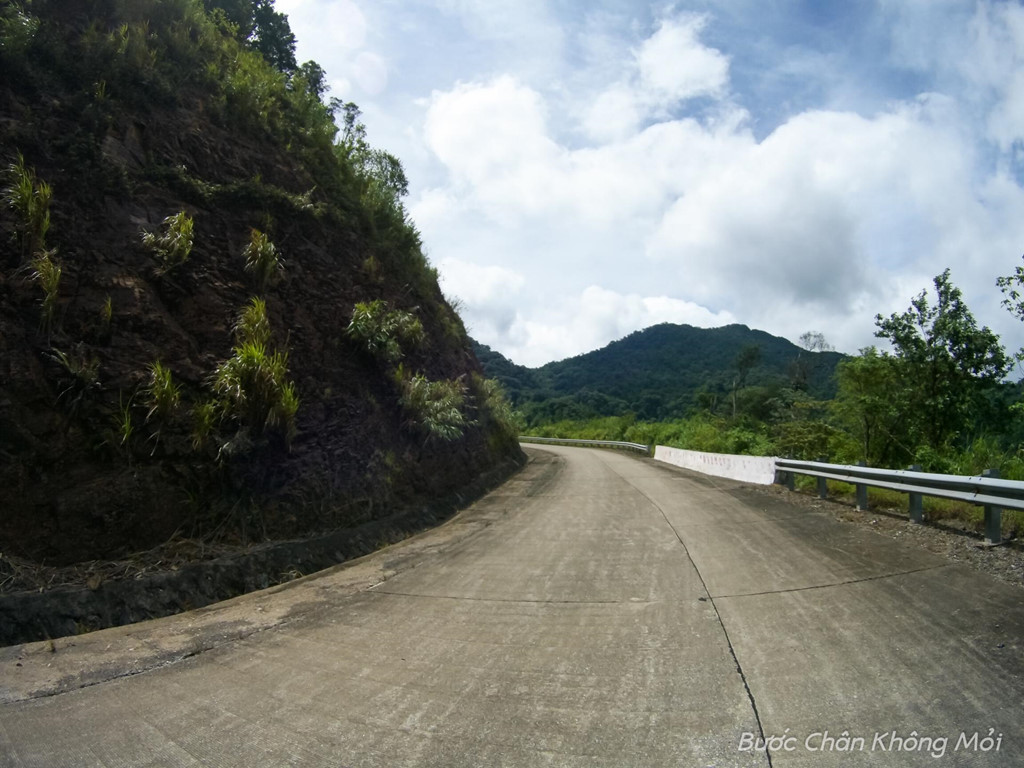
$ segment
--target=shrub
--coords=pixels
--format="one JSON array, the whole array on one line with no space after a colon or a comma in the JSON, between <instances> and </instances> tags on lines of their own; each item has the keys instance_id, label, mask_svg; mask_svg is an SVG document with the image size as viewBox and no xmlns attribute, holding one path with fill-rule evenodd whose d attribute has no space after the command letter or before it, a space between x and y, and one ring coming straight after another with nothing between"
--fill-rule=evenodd
<instances>
[{"instance_id":1,"label":"shrub","mask_svg":"<svg viewBox=\"0 0 1024 768\"><path fill-rule=\"evenodd\" d=\"M283 266L281 262L276 248L267 235L254 228L251 232L251 238L243 253L245 260L245 270L251 274L259 290L263 293L283 270Z\"/></svg>"},{"instance_id":2,"label":"shrub","mask_svg":"<svg viewBox=\"0 0 1024 768\"><path fill-rule=\"evenodd\" d=\"M159 274L166 274L185 263L190 257L193 245L194 220L182 211L164 219L159 233L144 232L141 237L143 244L160 261Z\"/></svg>"},{"instance_id":3,"label":"shrub","mask_svg":"<svg viewBox=\"0 0 1024 768\"><path fill-rule=\"evenodd\" d=\"M390 309L388 304L382 300L376 300L368 303L359 303L355 305L347 333L361 343L366 350L374 357L390 363L395 363L402 359L406 349L415 347L422 343L425 337L423 326L419 319L412 313L396 309Z\"/></svg>"},{"instance_id":4,"label":"shrub","mask_svg":"<svg viewBox=\"0 0 1024 768\"><path fill-rule=\"evenodd\" d=\"M409 416L409 425L426 435L427 440L436 438L447 441L458 439L472 422L467 420L462 410L465 403L465 389L459 381L431 381L421 375L416 375L411 378L400 379L400 404Z\"/></svg>"}]
</instances>

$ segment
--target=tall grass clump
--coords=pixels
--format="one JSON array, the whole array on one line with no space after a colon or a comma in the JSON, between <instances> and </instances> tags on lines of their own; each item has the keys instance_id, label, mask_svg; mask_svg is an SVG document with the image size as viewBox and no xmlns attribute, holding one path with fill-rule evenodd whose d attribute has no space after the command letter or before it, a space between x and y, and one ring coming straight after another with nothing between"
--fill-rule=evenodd
<instances>
[{"instance_id":1,"label":"tall grass clump","mask_svg":"<svg viewBox=\"0 0 1024 768\"><path fill-rule=\"evenodd\" d=\"M9 183L4 192L6 201L17 217L17 235L20 242L23 257L27 254L33 254L45 248L45 240L50 224L49 208L52 197L52 188L46 183L37 179L34 170L26 167L23 156L19 152L14 162L8 168Z\"/></svg>"},{"instance_id":2,"label":"tall grass clump","mask_svg":"<svg viewBox=\"0 0 1024 768\"><path fill-rule=\"evenodd\" d=\"M225 400L230 414L237 418L253 436L260 436L268 429L276 429L289 438L294 430L294 417L299 403L293 383L287 380L287 352L270 351L261 343L245 342L234 348L232 356L218 366L214 379L214 391Z\"/></svg>"},{"instance_id":3,"label":"tall grass clump","mask_svg":"<svg viewBox=\"0 0 1024 768\"><path fill-rule=\"evenodd\" d=\"M155 361L149 365L149 376L147 384L142 391L149 409L146 418L147 422L155 417L160 423L167 423L173 416L180 402L180 385L174 384L172 372L159 361Z\"/></svg>"},{"instance_id":4,"label":"tall grass clump","mask_svg":"<svg viewBox=\"0 0 1024 768\"><path fill-rule=\"evenodd\" d=\"M28 50L39 28L39 20L20 9L13 2L0 9L0 56L16 61L22 59Z\"/></svg>"},{"instance_id":5,"label":"tall grass clump","mask_svg":"<svg viewBox=\"0 0 1024 768\"><path fill-rule=\"evenodd\" d=\"M419 374L410 378L399 378L400 405L409 417L408 425L417 431L423 433L428 441L435 438L446 441L457 440L472 423L467 419L463 411L465 404L465 389L459 381L431 381Z\"/></svg>"},{"instance_id":6,"label":"tall grass clump","mask_svg":"<svg viewBox=\"0 0 1024 768\"><path fill-rule=\"evenodd\" d=\"M42 310L42 326L49 333L53 329L56 317L59 288L62 275L62 268L59 262L53 258L56 253L55 249L38 251L31 261L31 274L32 280L38 283L43 291Z\"/></svg>"},{"instance_id":7,"label":"tall grass clump","mask_svg":"<svg viewBox=\"0 0 1024 768\"><path fill-rule=\"evenodd\" d=\"M232 356L218 366L213 377L213 390L219 398L224 416L233 420L252 437L260 437L269 430L281 434L289 443L295 432L295 416L300 403L294 385L287 377L288 352L269 348L269 325L262 300L254 299L242 313L236 326L236 343Z\"/></svg>"},{"instance_id":8,"label":"tall grass clump","mask_svg":"<svg viewBox=\"0 0 1024 768\"><path fill-rule=\"evenodd\" d=\"M188 261L193 247L194 229L194 220L183 211L163 219L159 232L143 232L141 236L143 245L156 257L160 265L157 271L161 274L168 274Z\"/></svg>"},{"instance_id":9,"label":"tall grass clump","mask_svg":"<svg viewBox=\"0 0 1024 768\"><path fill-rule=\"evenodd\" d=\"M271 328L267 317L265 300L254 296L240 314L233 328L236 339L240 341L268 346L271 340Z\"/></svg>"},{"instance_id":10,"label":"tall grass clump","mask_svg":"<svg viewBox=\"0 0 1024 768\"><path fill-rule=\"evenodd\" d=\"M263 232L253 228L249 243L243 251L243 256L245 260L245 271L251 274L258 289L263 293L284 270L276 247Z\"/></svg>"},{"instance_id":11,"label":"tall grass clump","mask_svg":"<svg viewBox=\"0 0 1024 768\"><path fill-rule=\"evenodd\" d=\"M477 374L472 374L470 381L470 388L479 409L489 420L495 423L507 434L512 437L518 437L521 426L521 417L514 409L497 379L487 379Z\"/></svg>"},{"instance_id":12,"label":"tall grass clump","mask_svg":"<svg viewBox=\"0 0 1024 768\"><path fill-rule=\"evenodd\" d=\"M192 422L191 441L193 450L199 452L206 448L215 432L222 415L218 402L214 400L203 400L195 405L192 410Z\"/></svg>"},{"instance_id":13,"label":"tall grass clump","mask_svg":"<svg viewBox=\"0 0 1024 768\"><path fill-rule=\"evenodd\" d=\"M384 300L375 300L368 303L359 302L355 305L347 333L361 344L371 356L389 363L395 363L402 359L406 351L421 344L426 336L421 321L410 312L391 308Z\"/></svg>"},{"instance_id":14,"label":"tall grass clump","mask_svg":"<svg viewBox=\"0 0 1024 768\"><path fill-rule=\"evenodd\" d=\"M171 371L158 360L150 364L148 381L142 392L145 404L148 408L145 421L148 423L152 421L156 422L156 429L151 438L154 442L154 454L163 434L163 429L170 424L180 404L180 386L174 383Z\"/></svg>"},{"instance_id":15,"label":"tall grass clump","mask_svg":"<svg viewBox=\"0 0 1024 768\"><path fill-rule=\"evenodd\" d=\"M57 396L57 401L62 402L69 416L73 418L77 415L90 393L100 387L99 374L99 360L89 356L83 344L78 343L69 354L55 348L51 350L50 358L59 365L63 373L60 391Z\"/></svg>"}]
</instances>

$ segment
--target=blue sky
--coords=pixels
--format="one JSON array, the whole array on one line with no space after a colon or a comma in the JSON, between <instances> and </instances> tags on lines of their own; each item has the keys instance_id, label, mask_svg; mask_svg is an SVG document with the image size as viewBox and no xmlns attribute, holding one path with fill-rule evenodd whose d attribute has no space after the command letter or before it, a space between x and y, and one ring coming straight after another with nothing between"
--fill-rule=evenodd
<instances>
[{"instance_id":1,"label":"blue sky","mask_svg":"<svg viewBox=\"0 0 1024 768\"><path fill-rule=\"evenodd\" d=\"M472 335L522 364L535 365L592 350L658 321L710 326L739 322L796 340L806 330L820 331L843 352L874 343L874 316L901 310L947 266L979 321L995 329L1011 349L1024 345L1024 326L1001 309L995 278L1012 272L1024 251L1024 7L1018 2L947 0L699 0L656 4L616 0L276 0L297 35L299 60L316 59L326 70L333 95L361 106L370 141L401 158L411 182L406 204L449 296L458 298Z\"/></svg>"}]
</instances>

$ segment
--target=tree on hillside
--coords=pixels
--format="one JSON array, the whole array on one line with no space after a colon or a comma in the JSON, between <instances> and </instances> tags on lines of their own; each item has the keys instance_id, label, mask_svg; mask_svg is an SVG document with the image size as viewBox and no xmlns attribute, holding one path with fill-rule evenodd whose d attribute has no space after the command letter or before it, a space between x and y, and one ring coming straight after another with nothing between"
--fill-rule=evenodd
<instances>
[{"instance_id":1,"label":"tree on hillside","mask_svg":"<svg viewBox=\"0 0 1024 768\"><path fill-rule=\"evenodd\" d=\"M229 22L237 29L237 39L261 54L269 63L282 72L289 75L293 74L298 67L295 55L296 39L290 27L286 15L277 11L274 6L274 0L203 0L205 6L208 11L220 11Z\"/></svg>"},{"instance_id":2,"label":"tree on hillside","mask_svg":"<svg viewBox=\"0 0 1024 768\"><path fill-rule=\"evenodd\" d=\"M810 352L835 351L833 345L828 342L823 334L817 331L807 331L800 336L799 341L801 347Z\"/></svg>"},{"instance_id":3,"label":"tree on hillside","mask_svg":"<svg viewBox=\"0 0 1024 768\"><path fill-rule=\"evenodd\" d=\"M298 86L303 88L321 102L328 88L326 81L326 73L318 63L312 60L306 62L299 66L290 81L292 87Z\"/></svg>"},{"instance_id":4,"label":"tree on hillside","mask_svg":"<svg viewBox=\"0 0 1024 768\"><path fill-rule=\"evenodd\" d=\"M251 47L261 53L266 60L279 70L287 74L291 74L298 68L295 56L296 39L290 28L286 15L275 10L273 0L253 0L253 29L248 39Z\"/></svg>"},{"instance_id":5,"label":"tree on hillside","mask_svg":"<svg viewBox=\"0 0 1024 768\"><path fill-rule=\"evenodd\" d=\"M911 420L906 415L913 408L912 397L902 361L886 353L881 353L873 346L862 350L859 356L841 362L836 369L838 391L831 408L835 421L856 441L858 458L872 466L891 466L905 464L913 457L915 446Z\"/></svg>"},{"instance_id":6,"label":"tree on hillside","mask_svg":"<svg viewBox=\"0 0 1024 768\"><path fill-rule=\"evenodd\" d=\"M1020 320L1024 321L1024 266L1017 265L1013 275L998 277L996 283L1004 295L1002 305ZM1024 347L1013 354L1017 361L1024 361Z\"/></svg>"},{"instance_id":7,"label":"tree on hillside","mask_svg":"<svg viewBox=\"0 0 1024 768\"><path fill-rule=\"evenodd\" d=\"M332 100L332 110L342 112L341 138L337 150L356 168L372 189L380 190L386 195L392 196L395 201L408 194L408 181L400 160L388 152L371 147L366 138L366 127L360 120L361 111L357 105L350 102L344 103L339 100Z\"/></svg>"},{"instance_id":8,"label":"tree on hillside","mask_svg":"<svg viewBox=\"0 0 1024 768\"><path fill-rule=\"evenodd\" d=\"M913 299L909 308L904 313L894 313L887 318L876 316L876 337L890 339L896 359L901 363L904 385L910 394L907 415L920 435L920 442L939 450L960 436L964 437L972 422L972 410L988 388L998 383L1009 371L1010 363L996 335L987 327L980 328L963 300L961 292L950 280L950 270L946 270L934 278L936 298L932 305L925 290Z\"/></svg>"},{"instance_id":9,"label":"tree on hillside","mask_svg":"<svg viewBox=\"0 0 1024 768\"><path fill-rule=\"evenodd\" d=\"M760 363L761 351L759 345L748 345L741 349L733 363L735 371L732 387L732 415L735 419L737 413L737 391L743 387L750 372Z\"/></svg>"},{"instance_id":10,"label":"tree on hillside","mask_svg":"<svg viewBox=\"0 0 1024 768\"><path fill-rule=\"evenodd\" d=\"M238 40L243 43L253 31L253 0L203 0L205 8L210 12L220 11L229 22L236 27Z\"/></svg>"},{"instance_id":11,"label":"tree on hillside","mask_svg":"<svg viewBox=\"0 0 1024 768\"><path fill-rule=\"evenodd\" d=\"M818 352L834 351L834 347L828 342L822 333L815 331L807 331L800 336L799 341L800 350L790 366L790 383L794 390L801 391L806 391L810 377L812 366L810 355L804 355L804 351L813 353Z\"/></svg>"}]
</instances>

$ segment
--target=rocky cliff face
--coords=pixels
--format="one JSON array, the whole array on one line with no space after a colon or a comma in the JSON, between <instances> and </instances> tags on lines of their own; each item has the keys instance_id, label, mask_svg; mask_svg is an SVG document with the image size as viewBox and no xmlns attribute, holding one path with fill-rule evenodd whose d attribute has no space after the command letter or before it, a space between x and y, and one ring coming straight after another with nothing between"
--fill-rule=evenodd
<instances>
[{"instance_id":1,"label":"rocky cliff face","mask_svg":"<svg viewBox=\"0 0 1024 768\"><path fill-rule=\"evenodd\" d=\"M38 2L4 18L0 33L0 63L7 73L0 86L0 153L7 170L0 234L0 550L54 563L116 556L182 535L256 539L293 537L370 519L399 505L446 494L487 468L520 455L472 353L462 323L443 297L399 201L355 162L353 148L338 149L318 94L295 94L306 84L265 67L206 17L199 2L162 3L164 16L142 18L150 1L136 4ZM243 390L232 395L214 379L245 343L235 325L254 297L263 297L270 333L263 352L283 356L298 405L292 420L246 421ZM420 322L423 337L400 346L400 358L390 359L347 330L357 304L372 303ZM430 429L430 397L416 404L409 390L416 379L447 383L463 425L444 436ZM165 219L181 212L192 221L192 249L186 261L171 267L143 233L165 234ZM265 282L245 267L254 229L267 235L281 259ZM27 178L37 204L49 185L49 227L37 238L14 189ZM156 362L178 393L174 398L153 377ZM151 70L134 70L118 56L151 61ZM245 91L245 74L250 92L264 82L278 89L269 96Z\"/></svg>"}]
</instances>

